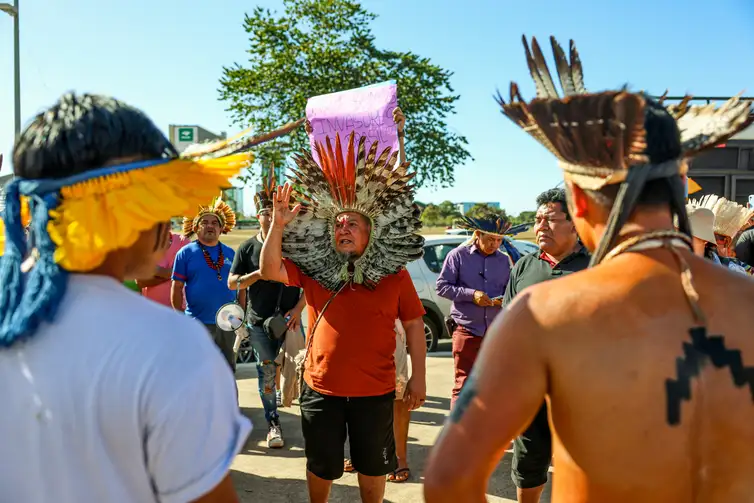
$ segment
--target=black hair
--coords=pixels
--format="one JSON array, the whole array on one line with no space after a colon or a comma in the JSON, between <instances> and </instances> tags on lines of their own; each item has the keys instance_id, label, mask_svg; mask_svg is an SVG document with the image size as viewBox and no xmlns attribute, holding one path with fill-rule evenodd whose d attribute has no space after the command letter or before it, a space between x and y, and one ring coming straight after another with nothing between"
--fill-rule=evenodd
<instances>
[{"instance_id":1,"label":"black hair","mask_svg":"<svg viewBox=\"0 0 754 503\"><path fill-rule=\"evenodd\" d=\"M154 123L141 111L113 98L100 95L65 93L53 106L37 115L16 141L13 154L14 174L29 179L52 178L62 178L103 167L115 159L133 157L142 160L177 157L178 153L169 141Z\"/></svg>"},{"instance_id":2,"label":"black hair","mask_svg":"<svg viewBox=\"0 0 754 503\"><path fill-rule=\"evenodd\" d=\"M560 204L562 210L565 214L567 220L572 220L568 208L565 189L560 188L552 188L540 194L536 199L536 204L538 208L545 204L556 203Z\"/></svg>"},{"instance_id":3,"label":"black hair","mask_svg":"<svg viewBox=\"0 0 754 503\"><path fill-rule=\"evenodd\" d=\"M588 191L597 202L611 208L604 234L592 256L590 265L599 264L616 241L619 233L636 208L640 206L667 206L673 216L677 216L679 231L691 237L691 229L685 206L685 189L680 175L659 173L657 166L663 163L680 159L682 155L680 131L675 120L660 103L645 95L644 120L644 128L646 132L646 147L644 152L648 158L648 163L631 167L628 171L625 181L614 186L608 186L598 191ZM605 205L600 198L610 201Z\"/></svg>"},{"instance_id":4,"label":"black hair","mask_svg":"<svg viewBox=\"0 0 754 503\"><path fill-rule=\"evenodd\" d=\"M645 115L644 126L646 133L646 148L644 153L649 159L649 163L655 165L681 157L681 145L680 132L675 120L670 114L660 103L645 95ZM682 184L680 174L678 176L648 180L645 184L637 199L636 206L648 206L667 205L672 197L672 185L676 183ZM597 202L603 206L611 207L616 198L621 184L611 184L597 191L589 190L585 191Z\"/></svg>"}]
</instances>

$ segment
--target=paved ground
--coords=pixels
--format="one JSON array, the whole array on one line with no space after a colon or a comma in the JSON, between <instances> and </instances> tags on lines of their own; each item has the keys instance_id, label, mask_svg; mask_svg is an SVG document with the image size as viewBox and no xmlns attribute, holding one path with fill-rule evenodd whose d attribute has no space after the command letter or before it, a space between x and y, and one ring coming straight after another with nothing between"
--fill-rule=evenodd
<instances>
[{"instance_id":1,"label":"paved ground","mask_svg":"<svg viewBox=\"0 0 754 503\"><path fill-rule=\"evenodd\" d=\"M266 434L264 417L257 389L256 371L254 365L242 365L238 372L238 382L241 404L246 415L253 421L255 428L242 452L233 464L233 478L243 503L306 503L305 462L298 410L297 406L281 409L281 422L285 433L286 447L281 450L267 450L264 440ZM428 358L427 380L428 394L426 406L413 413L409 434L409 460L412 470L412 477L409 482L402 484L388 483L385 501L396 503L423 502L421 487L422 472L428 452L434 442L449 411L450 392L452 385L452 360L448 352L431 354ZM504 502L515 501L515 489L510 480L510 453L507 453L503 461L491 480L488 491L490 502ZM357 478L354 474L346 474L334 483L330 503L351 503L359 501ZM549 503L549 486L541 502ZM450 349L444 343L440 349Z\"/></svg>"}]
</instances>

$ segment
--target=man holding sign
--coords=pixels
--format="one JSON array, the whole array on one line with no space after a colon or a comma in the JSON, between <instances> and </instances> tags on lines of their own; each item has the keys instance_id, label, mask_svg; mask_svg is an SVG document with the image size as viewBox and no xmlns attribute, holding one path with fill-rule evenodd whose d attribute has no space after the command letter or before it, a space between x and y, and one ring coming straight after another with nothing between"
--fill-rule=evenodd
<instances>
[{"instance_id":1,"label":"man holding sign","mask_svg":"<svg viewBox=\"0 0 754 503\"><path fill-rule=\"evenodd\" d=\"M306 353L302 366L304 381L300 401L307 462L307 479L311 503L326 503L333 480L342 476L345 439L348 433L354 467L358 474L362 502L382 502L387 475L397 468L393 428L396 373L394 354L396 347L395 320L399 318L405 330L413 371L403 399L411 410L423 405L426 396L425 363L426 350L422 319L424 310L404 265L422 256L423 238L418 234L420 209L414 204L407 163L397 163L398 149L371 141L368 134L362 135L356 147L356 132L352 130L342 146L340 132L314 143L318 161L308 152L297 156L293 184L306 190L306 203L293 205L291 186L278 187L273 203L273 223L262 250L260 268L263 278L303 288L310 322ZM313 116L308 116L316 132Z\"/></svg>"}]
</instances>

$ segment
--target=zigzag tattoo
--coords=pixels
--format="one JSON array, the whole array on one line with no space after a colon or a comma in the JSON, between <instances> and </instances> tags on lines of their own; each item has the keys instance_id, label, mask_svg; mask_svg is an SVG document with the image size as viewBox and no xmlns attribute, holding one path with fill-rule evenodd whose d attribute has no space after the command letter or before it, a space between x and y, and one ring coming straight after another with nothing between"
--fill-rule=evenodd
<instances>
[{"instance_id":1,"label":"zigzag tattoo","mask_svg":"<svg viewBox=\"0 0 754 503\"><path fill-rule=\"evenodd\" d=\"M680 423L681 415L681 401L691 399L691 379L698 376L709 360L717 368L729 367L732 376L734 385L739 388L748 384L752 400L754 402L754 367L744 367L740 350L726 349L723 336L707 336L706 327L696 327L689 330L691 337L691 343L687 342L683 344L684 357L677 358L676 363L677 380L666 379L667 407L667 420L670 425L676 425Z\"/></svg>"}]
</instances>

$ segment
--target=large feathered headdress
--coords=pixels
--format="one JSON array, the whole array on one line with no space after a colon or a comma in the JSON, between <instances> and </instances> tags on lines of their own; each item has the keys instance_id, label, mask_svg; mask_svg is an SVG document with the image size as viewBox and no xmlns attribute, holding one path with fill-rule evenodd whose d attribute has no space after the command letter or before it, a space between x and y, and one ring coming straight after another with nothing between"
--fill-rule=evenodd
<instances>
[{"instance_id":1,"label":"large feathered headdress","mask_svg":"<svg viewBox=\"0 0 754 503\"><path fill-rule=\"evenodd\" d=\"M690 201L690 205L711 210L714 214L715 218L714 222L714 232L718 234L732 238L736 236L741 229L754 215L754 209L749 209L737 203L715 195L707 195L702 197L699 201L694 200Z\"/></svg>"},{"instance_id":2,"label":"large feathered headdress","mask_svg":"<svg viewBox=\"0 0 754 503\"><path fill-rule=\"evenodd\" d=\"M384 276L399 272L407 263L422 256L424 239L417 232L421 227L420 210L413 200L413 186L408 183L414 175L408 173L408 163L396 165L399 152L386 148L378 155L378 143L374 142L367 151L366 137L361 137L356 148L353 132L347 139L347 149L344 157L339 134L335 135L335 149L328 136L325 146L318 142L314 145L322 166L317 164L309 151L295 156L297 169L293 169L293 184L304 191L298 196L305 210L286 228L282 244L283 254L297 265L304 273L332 292L349 280L373 289ZM371 233L368 245L361 257L352 262L335 251L333 232L337 216L345 212L356 212L366 217L371 222Z\"/></svg>"},{"instance_id":3,"label":"large feathered headdress","mask_svg":"<svg viewBox=\"0 0 754 503\"><path fill-rule=\"evenodd\" d=\"M505 237L506 232L511 228L511 223L502 218L474 218L466 216L463 216L458 220L457 225L462 228L474 231L479 231L486 234L490 234L499 237Z\"/></svg>"},{"instance_id":4,"label":"large feathered headdress","mask_svg":"<svg viewBox=\"0 0 754 503\"><path fill-rule=\"evenodd\" d=\"M566 179L585 189L598 190L609 184L621 184L607 224L607 230L592 258L592 264L599 263L613 245L618 234L633 210L646 182L653 179L668 178L685 173L687 165L684 159L727 139L745 127L749 120L750 103L731 100L720 109L673 111L681 131L682 151L681 157L658 164L651 164L647 155L645 122L646 96L625 91L608 91L591 94L584 87L581 62L573 41L570 42L570 62L553 36L551 42L557 70L564 96L559 95L538 43L533 38L531 52L524 36L523 40L528 66L536 86L537 97L528 103L523 100L515 83L510 83L510 99L507 103L499 94L497 98L503 113L557 157ZM679 227L682 232L691 235L684 200L671 201L673 212L679 216ZM684 115L686 123L679 124Z\"/></svg>"},{"instance_id":5,"label":"large feathered headdress","mask_svg":"<svg viewBox=\"0 0 754 503\"><path fill-rule=\"evenodd\" d=\"M216 197L209 206L200 206L194 218L184 217L183 224L183 233L185 237L190 238L196 233L200 222L203 217L207 215L213 215L219 220L222 234L227 234L236 226L236 216L234 211L227 203L223 201L221 197Z\"/></svg>"},{"instance_id":6,"label":"large feathered headdress","mask_svg":"<svg viewBox=\"0 0 754 503\"><path fill-rule=\"evenodd\" d=\"M65 294L68 273L90 271L100 266L111 252L132 246L143 232L170 220L174 215L189 213L200 204L216 195L219 189L227 187L230 179L251 163L253 155L247 150L255 145L287 133L301 124L303 119L270 133L249 137L246 131L231 139L192 146L179 155L173 151L160 158L104 167L63 178L47 179L25 179L17 177L5 187L5 204L0 229L0 346L8 346L33 334L42 321L52 321ZM21 265L29 247L22 223L23 199L28 199L31 212L31 237L36 250L36 265L27 273L23 273Z\"/></svg>"}]
</instances>

